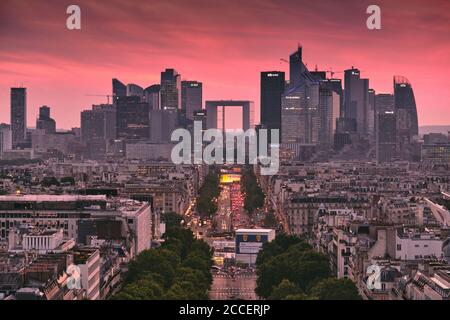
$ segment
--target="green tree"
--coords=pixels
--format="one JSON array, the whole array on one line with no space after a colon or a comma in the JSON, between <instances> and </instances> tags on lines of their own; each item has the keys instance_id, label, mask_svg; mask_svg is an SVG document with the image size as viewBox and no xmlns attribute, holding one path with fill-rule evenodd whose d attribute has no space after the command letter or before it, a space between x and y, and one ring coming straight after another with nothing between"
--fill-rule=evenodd
<instances>
[{"instance_id":1,"label":"green tree","mask_svg":"<svg viewBox=\"0 0 450 320\"><path fill-rule=\"evenodd\" d=\"M263 208L265 197L264 193L258 184L257 180L252 167L247 165L242 171L241 183L243 191L245 196L244 201L244 208L249 214L253 213L255 209Z\"/></svg>"},{"instance_id":2,"label":"green tree","mask_svg":"<svg viewBox=\"0 0 450 320\"><path fill-rule=\"evenodd\" d=\"M302 296L306 298L306 296L303 292L297 285L286 279L283 279L281 283L273 288L273 289L269 298L269 300L285 300L289 297L298 297Z\"/></svg>"},{"instance_id":3,"label":"green tree","mask_svg":"<svg viewBox=\"0 0 450 320\"><path fill-rule=\"evenodd\" d=\"M263 245L263 249L259 253L257 257L256 264L257 266L262 264L269 259L275 256L285 252L288 248L294 245L300 244L306 249L312 249L312 247L303 241L299 238L295 236L289 236L285 234L280 234L271 242L267 242Z\"/></svg>"},{"instance_id":4,"label":"green tree","mask_svg":"<svg viewBox=\"0 0 450 320\"><path fill-rule=\"evenodd\" d=\"M206 216L211 217L217 210L217 199L220 193L219 182L219 171L215 168L211 168L208 174L205 178L205 180L202 186L199 191L199 195L197 199L197 209L198 213L202 216Z\"/></svg>"},{"instance_id":5,"label":"green tree","mask_svg":"<svg viewBox=\"0 0 450 320\"><path fill-rule=\"evenodd\" d=\"M157 300L162 298L163 292L163 281L162 277L156 274L149 274L134 282L130 283L124 286L124 288L113 298L116 300Z\"/></svg>"},{"instance_id":6,"label":"green tree","mask_svg":"<svg viewBox=\"0 0 450 320\"><path fill-rule=\"evenodd\" d=\"M343 279L330 278L322 280L318 283L311 289L311 293L316 299L323 300L360 300L361 298L355 285L352 281L348 279Z\"/></svg>"},{"instance_id":7,"label":"green tree","mask_svg":"<svg viewBox=\"0 0 450 320\"><path fill-rule=\"evenodd\" d=\"M312 251L295 252L291 249L284 254L272 258L261 266L257 271L258 278L256 290L259 296L266 298L270 296L273 287L278 285L283 279L287 279L295 284L306 293L313 284L329 276L329 263L327 258L323 255Z\"/></svg>"},{"instance_id":8,"label":"green tree","mask_svg":"<svg viewBox=\"0 0 450 320\"><path fill-rule=\"evenodd\" d=\"M275 228L278 224L277 218L273 212L268 212L265 216L263 221L264 227L269 228Z\"/></svg>"},{"instance_id":9,"label":"green tree","mask_svg":"<svg viewBox=\"0 0 450 320\"><path fill-rule=\"evenodd\" d=\"M144 251L134 260L129 264L129 268L125 279L127 284L136 281L142 277L149 274L156 273L162 276L164 287L169 287L173 278L176 273L176 269L180 263L180 257L175 253L171 251L163 249L156 250L148 250Z\"/></svg>"},{"instance_id":10,"label":"green tree","mask_svg":"<svg viewBox=\"0 0 450 320\"><path fill-rule=\"evenodd\" d=\"M182 228L173 215L165 236L165 242L160 248L143 251L129 265L128 271L125 275L124 286L114 299L148 300L157 299L206 299L212 282L212 277L210 271L212 264L212 252L210 248L204 241L195 239L191 231Z\"/></svg>"},{"instance_id":11,"label":"green tree","mask_svg":"<svg viewBox=\"0 0 450 320\"><path fill-rule=\"evenodd\" d=\"M194 284L188 281L180 281L178 282L177 282L172 285L164 296L163 299L168 300L199 300L198 293L196 289Z\"/></svg>"},{"instance_id":12,"label":"green tree","mask_svg":"<svg viewBox=\"0 0 450 320\"><path fill-rule=\"evenodd\" d=\"M68 176L70 177L65 177L61 178L61 183L64 184L75 185L75 181L74 177L72 177Z\"/></svg>"},{"instance_id":13,"label":"green tree","mask_svg":"<svg viewBox=\"0 0 450 320\"><path fill-rule=\"evenodd\" d=\"M182 221L182 217L176 213L174 212L166 212L168 213L163 213L160 220L166 224L166 229L178 227L180 227L181 221Z\"/></svg>"}]
</instances>

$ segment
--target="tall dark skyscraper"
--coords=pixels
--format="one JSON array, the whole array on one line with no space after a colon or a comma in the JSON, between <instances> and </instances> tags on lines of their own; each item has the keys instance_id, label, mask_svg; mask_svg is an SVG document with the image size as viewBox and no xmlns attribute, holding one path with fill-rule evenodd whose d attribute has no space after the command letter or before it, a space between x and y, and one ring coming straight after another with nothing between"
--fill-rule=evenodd
<instances>
[{"instance_id":1,"label":"tall dark skyscraper","mask_svg":"<svg viewBox=\"0 0 450 320\"><path fill-rule=\"evenodd\" d=\"M369 89L368 92L368 98L367 119L367 132L369 136L370 141L372 144L375 140L375 124L376 110L375 101L376 93L374 89Z\"/></svg>"},{"instance_id":2,"label":"tall dark skyscraper","mask_svg":"<svg viewBox=\"0 0 450 320\"><path fill-rule=\"evenodd\" d=\"M127 96L127 86L120 81L116 79L112 79L113 95L115 97Z\"/></svg>"},{"instance_id":3,"label":"tall dark skyscraper","mask_svg":"<svg viewBox=\"0 0 450 320\"><path fill-rule=\"evenodd\" d=\"M136 96L131 96L127 97L118 97L116 101L116 116L117 122L116 133L116 137L127 142L142 140L148 140L150 135L150 116L148 103L141 101L140 97Z\"/></svg>"},{"instance_id":4,"label":"tall dark skyscraper","mask_svg":"<svg viewBox=\"0 0 450 320\"><path fill-rule=\"evenodd\" d=\"M170 110L181 110L181 76L173 69L167 69L163 72L161 72L161 109Z\"/></svg>"},{"instance_id":5,"label":"tall dark skyscraper","mask_svg":"<svg viewBox=\"0 0 450 320\"><path fill-rule=\"evenodd\" d=\"M91 159L100 159L104 158L107 152L107 148L108 142L115 139L116 131L116 115L115 108L110 104L104 104L102 105L93 105L92 110L86 110L81 113L81 137L86 146L86 156Z\"/></svg>"},{"instance_id":6,"label":"tall dark skyscraper","mask_svg":"<svg viewBox=\"0 0 450 320\"><path fill-rule=\"evenodd\" d=\"M290 85L298 85L301 83L302 75L303 70L304 72L304 67L302 59L302 48L300 45L297 50L293 53L290 56L289 65L290 63Z\"/></svg>"},{"instance_id":7,"label":"tall dark skyscraper","mask_svg":"<svg viewBox=\"0 0 450 320\"><path fill-rule=\"evenodd\" d=\"M26 127L27 116L27 97L26 88L11 88L11 112L10 114L11 118L11 122L12 140L13 148L15 148L26 140L26 132L27 126Z\"/></svg>"},{"instance_id":8,"label":"tall dark skyscraper","mask_svg":"<svg viewBox=\"0 0 450 320\"><path fill-rule=\"evenodd\" d=\"M3 152L7 150L11 150L12 148L12 138L11 129L10 125L2 123L0 123L0 160L4 159L3 158Z\"/></svg>"},{"instance_id":9,"label":"tall dark skyscraper","mask_svg":"<svg viewBox=\"0 0 450 320\"><path fill-rule=\"evenodd\" d=\"M309 72L302 60L302 49L300 46L297 51L290 56L290 61L291 77L290 82L282 96L281 109L281 142L284 144L317 144L319 141L319 129L320 125L319 108L319 80Z\"/></svg>"},{"instance_id":10,"label":"tall dark skyscraper","mask_svg":"<svg viewBox=\"0 0 450 320\"><path fill-rule=\"evenodd\" d=\"M56 131L56 124L55 120L51 118L50 113L50 108L46 106L42 106L39 110L39 116L37 120L36 121L36 128L44 130L46 134L54 134Z\"/></svg>"},{"instance_id":11,"label":"tall dark skyscraper","mask_svg":"<svg viewBox=\"0 0 450 320\"><path fill-rule=\"evenodd\" d=\"M81 136L83 143L93 139L115 139L116 131L115 119L116 120L115 110L113 106L109 104L102 105L94 105L91 110L86 110L81 113Z\"/></svg>"},{"instance_id":12,"label":"tall dark skyscraper","mask_svg":"<svg viewBox=\"0 0 450 320\"><path fill-rule=\"evenodd\" d=\"M181 84L182 91L181 96L181 109L185 115L186 119L193 120L194 118L194 112L202 109L203 104L202 83L197 81L182 81Z\"/></svg>"},{"instance_id":13,"label":"tall dark skyscraper","mask_svg":"<svg viewBox=\"0 0 450 320\"><path fill-rule=\"evenodd\" d=\"M368 102L369 80L360 78L360 69L352 68L345 71L344 82L345 87L344 96L344 104L343 117L347 119L347 121L355 121L357 132L363 136L368 135Z\"/></svg>"},{"instance_id":14,"label":"tall dark skyscraper","mask_svg":"<svg viewBox=\"0 0 450 320\"><path fill-rule=\"evenodd\" d=\"M261 72L261 95L260 99L261 107L261 120L260 122L263 127L267 129L277 129L281 130L281 101L283 93L285 89L285 73L278 71L272 71L268 72Z\"/></svg>"},{"instance_id":15,"label":"tall dark skyscraper","mask_svg":"<svg viewBox=\"0 0 450 320\"><path fill-rule=\"evenodd\" d=\"M330 78L332 79L328 79L322 80L320 82L320 88L326 88L335 92L339 95L340 99L340 107L339 116L342 117L344 104L344 97L342 84L342 80L340 79Z\"/></svg>"},{"instance_id":16,"label":"tall dark skyscraper","mask_svg":"<svg viewBox=\"0 0 450 320\"><path fill-rule=\"evenodd\" d=\"M320 122L319 126L318 139L320 146L323 150L328 150L332 147L333 143L334 135L336 131L336 123L340 113L340 96L337 92L330 88L328 81L325 80L320 82L319 95L319 114Z\"/></svg>"},{"instance_id":17,"label":"tall dark skyscraper","mask_svg":"<svg viewBox=\"0 0 450 320\"><path fill-rule=\"evenodd\" d=\"M397 155L397 140L396 117L394 106L394 96L391 94L377 94L375 97L375 108L376 114L375 125L376 147L376 156L378 162L391 162Z\"/></svg>"},{"instance_id":18,"label":"tall dark skyscraper","mask_svg":"<svg viewBox=\"0 0 450 320\"><path fill-rule=\"evenodd\" d=\"M397 117L397 130L399 150L402 152L406 149L408 149L413 140L413 137L418 135L418 119L415 99L412 87L407 78L400 76L394 76L394 104Z\"/></svg>"}]
</instances>

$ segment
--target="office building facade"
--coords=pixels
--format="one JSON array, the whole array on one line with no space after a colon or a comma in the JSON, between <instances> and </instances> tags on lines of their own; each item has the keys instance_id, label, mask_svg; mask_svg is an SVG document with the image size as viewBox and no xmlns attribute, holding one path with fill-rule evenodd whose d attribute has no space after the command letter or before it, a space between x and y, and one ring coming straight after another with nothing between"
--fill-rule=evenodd
<instances>
[{"instance_id":1,"label":"office building facade","mask_svg":"<svg viewBox=\"0 0 450 320\"><path fill-rule=\"evenodd\" d=\"M13 148L17 147L25 142L26 138L27 104L27 93L26 88L11 88L11 122L12 140Z\"/></svg>"},{"instance_id":2,"label":"office building facade","mask_svg":"<svg viewBox=\"0 0 450 320\"><path fill-rule=\"evenodd\" d=\"M203 87L203 83L196 81L182 81L181 84L182 91L181 94L181 108L185 118L189 120L194 120L194 112L202 110L203 102L203 93L202 95Z\"/></svg>"},{"instance_id":3,"label":"office building facade","mask_svg":"<svg viewBox=\"0 0 450 320\"><path fill-rule=\"evenodd\" d=\"M261 109L260 122L263 128L268 129L276 129L281 130L281 102L283 93L285 89L285 73L278 71L270 71L268 72L261 72L261 80L260 97Z\"/></svg>"},{"instance_id":4,"label":"office building facade","mask_svg":"<svg viewBox=\"0 0 450 320\"><path fill-rule=\"evenodd\" d=\"M181 75L177 73L177 71L173 69L167 69L161 73L161 109L172 110L181 110Z\"/></svg>"},{"instance_id":5,"label":"office building facade","mask_svg":"<svg viewBox=\"0 0 450 320\"><path fill-rule=\"evenodd\" d=\"M360 69L352 68L345 71L344 82L345 87L344 96L344 102L343 117L350 121L355 122L356 130L362 137L368 135L369 128L368 123L368 113L369 103L368 99L369 91L369 80L360 78Z\"/></svg>"}]
</instances>

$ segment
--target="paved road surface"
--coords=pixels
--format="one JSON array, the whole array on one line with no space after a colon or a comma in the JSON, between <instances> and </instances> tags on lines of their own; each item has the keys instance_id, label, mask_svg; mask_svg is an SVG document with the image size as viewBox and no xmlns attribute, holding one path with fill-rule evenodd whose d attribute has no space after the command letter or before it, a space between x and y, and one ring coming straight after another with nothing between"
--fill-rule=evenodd
<instances>
[{"instance_id":1,"label":"paved road surface","mask_svg":"<svg viewBox=\"0 0 450 320\"><path fill-rule=\"evenodd\" d=\"M234 300L238 299L247 300L256 300L257 297L254 291L256 286L256 275L253 273L247 273L237 274L233 277L226 273L213 274L213 283L210 295L211 300Z\"/></svg>"}]
</instances>

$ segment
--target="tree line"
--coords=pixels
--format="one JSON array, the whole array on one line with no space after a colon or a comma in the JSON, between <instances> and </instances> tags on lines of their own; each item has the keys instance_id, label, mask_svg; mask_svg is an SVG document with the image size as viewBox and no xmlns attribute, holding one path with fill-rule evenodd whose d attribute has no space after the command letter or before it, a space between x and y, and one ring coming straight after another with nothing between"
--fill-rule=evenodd
<instances>
[{"instance_id":1,"label":"tree line","mask_svg":"<svg viewBox=\"0 0 450 320\"><path fill-rule=\"evenodd\" d=\"M278 235L274 241L264 244L263 248L259 254L256 261L257 275L257 284L256 293L261 297L271 300L361 300L354 282L348 279L338 279L331 276L330 263L328 257L313 250L311 246L299 238L294 236Z\"/></svg>"},{"instance_id":2,"label":"tree line","mask_svg":"<svg viewBox=\"0 0 450 320\"><path fill-rule=\"evenodd\" d=\"M199 194L197 198L197 206L196 204L197 212L203 217L211 217L216 213L217 209L217 200L219 196L220 192L219 182L219 172L217 168L211 167L207 175L203 184L199 190Z\"/></svg>"},{"instance_id":3,"label":"tree line","mask_svg":"<svg viewBox=\"0 0 450 320\"><path fill-rule=\"evenodd\" d=\"M195 239L191 231L181 227L181 217L174 213L167 213L162 218L166 223L165 241L160 248L143 251L130 263L128 270L124 276L124 284L122 290L112 299L121 300L203 300L208 299L208 295L212 282L212 277L210 271L212 264L212 253L210 247L203 241Z\"/></svg>"},{"instance_id":4,"label":"tree line","mask_svg":"<svg viewBox=\"0 0 450 320\"><path fill-rule=\"evenodd\" d=\"M255 210L263 207L265 198L265 195L258 183L252 167L251 166L247 166L242 169L241 185L244 195L244 209L251 215Z\"/></svg>"}]
</instances>

